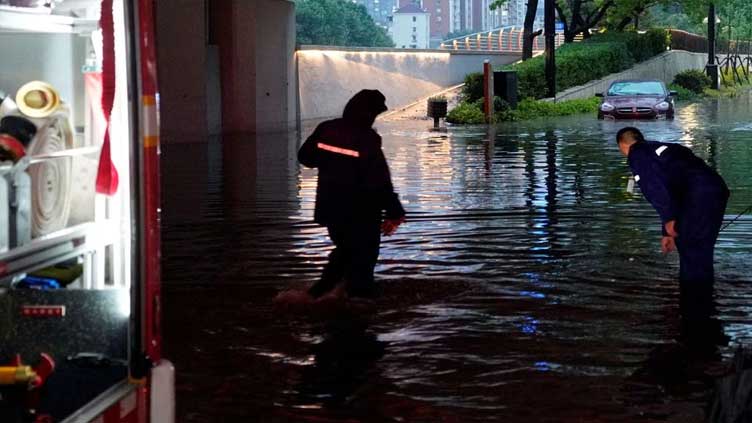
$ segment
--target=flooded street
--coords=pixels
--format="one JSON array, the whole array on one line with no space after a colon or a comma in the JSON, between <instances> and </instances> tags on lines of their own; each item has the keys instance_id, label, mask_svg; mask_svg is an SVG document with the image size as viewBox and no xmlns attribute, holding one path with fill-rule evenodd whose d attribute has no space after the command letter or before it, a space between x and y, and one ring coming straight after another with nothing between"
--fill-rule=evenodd
<instances>
[{"instance_id":1,"label":"flooded street","mask_svg":"<svg viewBox=\"0 0 752 423\"><path fill-rule=\"evenodd\" d=\"M713 378L705 374L722 356L706 360L697 368L668 381L645 364L649 356L675 343L678 335L678 256L660 254L660 220L636 188L634 195L626 191L630 171L616 147L613 135L626 123L603 122L590 115L479 127L451 128L445 134L428 131L429 121L377 123L396 188L408 212L408 222L392 237L384 239L377 277L385 286L385 296L367 326L330 328L315 319L279 313L270 302L279 290L315 281L330 247L325 230L312 223L317 172L301 168L295 158L298 141L296 134L217 140L205 144L167 145L163 152L163 265L166 356L176 363L179 422L484 422L701 422ZM726 217L730 220L752 203L752 96L680 106L675 121L637 123L649 139L679 142L691 148L723 175L732 193ZM746 216L721 233L716 254L718 314L732 343L752 343L752 274L752 218ZM734 351L732 345L719 350L726 358Z\"/></svg>"}]
</instances>

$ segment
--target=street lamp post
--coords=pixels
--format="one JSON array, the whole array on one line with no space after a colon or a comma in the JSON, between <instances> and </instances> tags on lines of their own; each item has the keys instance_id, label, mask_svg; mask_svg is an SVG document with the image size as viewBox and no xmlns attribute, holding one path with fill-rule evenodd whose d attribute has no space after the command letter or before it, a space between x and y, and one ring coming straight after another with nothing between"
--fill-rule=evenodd
<instances>
[{"instance_id":1,"label":"street lamp post","mask_svg":"<svg viewBox=\"0 0 752 423\"><path fill-rule=\"evenodd\" d=\"M556 88L555 45L555 11L554 4L555 0L545 0L544 11L545 52L545 74L547 85L547 97L554 98L556 93Z\"/></svg>"},{"instance_id":2,"label":"street lamp post","mask_svg":"<svg viewBox=\"0 0 752 423\"><path fill-rule=\"evenodd\" d=\"M711 80L712 88L717 90L719 87L719 71L717 63L715 62L716 30L716 21L715 6L713 2L710 2L707 22L708 28L708 63L706 67L706 72Z\"/></svg>"}]
</instances>

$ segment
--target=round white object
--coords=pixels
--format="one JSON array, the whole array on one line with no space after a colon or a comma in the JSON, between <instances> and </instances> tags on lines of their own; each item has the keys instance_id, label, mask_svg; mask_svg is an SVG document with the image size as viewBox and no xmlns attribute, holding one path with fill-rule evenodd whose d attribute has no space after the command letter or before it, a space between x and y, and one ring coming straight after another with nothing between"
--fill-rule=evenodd
<instances>
[{"instance_id":1,"label":"round white object","mask_svg":"<svg viewBox=\"0 0 752 423\"><path fill-rule=\"evenodd\" d=\"M66 227L70 213L71 205L71 196L72 166L70 157L61 157L33 164L28 168L32 179L32 236L36 237L55 232ZM58 114L47 119L40 128L29 149L28 153L31 157L59 152L73 147L73 135L69 119L65 116Z\"/></svg>"}]
</instances>

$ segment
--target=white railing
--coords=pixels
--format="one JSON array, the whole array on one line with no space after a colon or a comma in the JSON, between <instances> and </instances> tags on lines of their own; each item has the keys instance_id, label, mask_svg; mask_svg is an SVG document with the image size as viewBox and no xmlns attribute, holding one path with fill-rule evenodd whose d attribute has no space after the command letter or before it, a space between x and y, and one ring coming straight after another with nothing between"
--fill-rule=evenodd
<instances>
[{"instance_id":1,"label":"white railing","mask_svg":"<svg viewBox=\"0 0 752 423\"><path fill-rule=\"evenodd\" d=\"M443 41L440 45L440 49L453 50L465 50L511 52L521 52L523 43L523 29L515 27L498 28L491 31L480 32L464 36ZM541 35L534 38L533 47L533 51L543 51L545 43L544 37ZM557 33L555 40L557 48L564 43L564 33Z\"/></svg>"}]
</instances>

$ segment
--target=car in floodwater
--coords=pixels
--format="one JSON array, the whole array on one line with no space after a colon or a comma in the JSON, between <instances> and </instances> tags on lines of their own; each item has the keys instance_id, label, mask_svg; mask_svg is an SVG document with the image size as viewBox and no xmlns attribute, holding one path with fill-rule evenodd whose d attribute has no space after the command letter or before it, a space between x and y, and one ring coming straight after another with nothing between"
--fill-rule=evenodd
<instances>
[{"instance_id":1,"label":"car in floodwater","mask_svg":"<svg viewBox=\"0 0 752 423\"><path fill-rule=\"evenodd\" d=\"M597 93L596 96L603 98L598 110L598 119L673 119L675 111L674 99L676 92L668 90L665 84L659 80L618 80L611 83L606 93Z\"/></svg>"}]
</instances>

